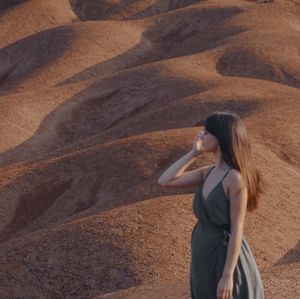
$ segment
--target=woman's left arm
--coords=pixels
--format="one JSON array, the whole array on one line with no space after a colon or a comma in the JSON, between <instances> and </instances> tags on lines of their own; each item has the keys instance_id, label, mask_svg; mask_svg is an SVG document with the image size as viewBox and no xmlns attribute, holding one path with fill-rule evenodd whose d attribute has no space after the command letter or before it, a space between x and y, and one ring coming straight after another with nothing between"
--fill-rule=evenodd
<instances>
[{"instance_id":1,"label":"woman's left arm","mask_svg":"<svg viewBox=\"0 0 300 299\"><path fill-rule=\"evenodd\" d=\"M233 289L233 276L234 272L239 256L242 243L243 234L245 217L247 208L247 189L244 180L239 172L233 171L230 177L229 182L230 212L231 230L231 235L228 244L226 261L224 267L223 271L222 276L218 284L217 293L217 299L224 299L231 298Z\"/></svg>"}]
</instances>

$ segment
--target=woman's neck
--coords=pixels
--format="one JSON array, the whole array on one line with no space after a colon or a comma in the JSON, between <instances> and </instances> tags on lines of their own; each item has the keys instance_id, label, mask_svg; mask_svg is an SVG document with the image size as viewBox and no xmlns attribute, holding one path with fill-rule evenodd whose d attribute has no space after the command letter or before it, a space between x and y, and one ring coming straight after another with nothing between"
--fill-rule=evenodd
<instances>
[{"instance_id":1,"label":"woman's neck","mask_svg":"<svg viewBox=\"0 0 300 299\"><path fill-rule=\"evenodd\" d=\"M215 155L216 155L216 161L215 165L216 165L215 169L218 170L226 170L231 168L224 160L222 156L220 148L218 146L218 149Z\"/></svg>"}]
</instances>

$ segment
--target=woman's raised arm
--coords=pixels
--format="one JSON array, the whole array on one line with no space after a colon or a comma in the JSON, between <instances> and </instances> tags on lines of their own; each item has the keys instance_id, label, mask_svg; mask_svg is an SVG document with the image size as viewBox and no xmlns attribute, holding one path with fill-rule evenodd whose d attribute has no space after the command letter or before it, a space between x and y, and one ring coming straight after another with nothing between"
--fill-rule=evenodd
<instances>
[{"instance_id":1,"label":"woman's raised arm","mask_svg":"<svg viewBox=\"0 0 300 299\"><path fill-rule=\"evenodd\" d=\"M190 171L185 172L185 170L189 165L193 163L202 152L200 149L201 143L197 135L194 141L192 149L186 154L177 161L167 168L163 174L159 177L158 184L164 187L183 188L193 187L199 185L199 184L203 178L203 174L207 167L203 167Z\"/></svg>"}]
</instances>

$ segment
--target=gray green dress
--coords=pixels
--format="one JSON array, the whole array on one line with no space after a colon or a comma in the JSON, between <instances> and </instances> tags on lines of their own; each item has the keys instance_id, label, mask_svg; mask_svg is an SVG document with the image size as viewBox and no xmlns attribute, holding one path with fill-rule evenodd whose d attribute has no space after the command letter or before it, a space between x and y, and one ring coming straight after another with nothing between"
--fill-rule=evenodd
<instances>
[{"instance_id":1,"label":"gray green dress","mask_svg":"<svg viewBox=\"0 0 300 299\"><path fill-rule=\"evenodd\" d=\"M228 242L230 237L230 202L227 198L223 188L222 182L224 178L230 170L227 171L221 180L210 193L205 201L203 198L202 193L203 186L206 179L210 172L214 167L212 167L205 179L202 185L197 187L193 201L193 211L198 220L193 230L191 240L190 288L192 299L217 299L217 285L222 275L226 259ZM264 288L256 262L246 239L243 237L240 254L234 271L233 280L234 284L233 289L232 299L264 299Z\"/></svg>"}]
</instances>

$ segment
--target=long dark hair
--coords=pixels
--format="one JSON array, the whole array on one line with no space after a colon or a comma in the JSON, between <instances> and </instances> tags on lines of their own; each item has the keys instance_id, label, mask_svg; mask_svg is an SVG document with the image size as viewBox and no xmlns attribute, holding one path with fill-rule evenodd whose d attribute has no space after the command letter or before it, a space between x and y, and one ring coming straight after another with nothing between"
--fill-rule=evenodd
<instances>
[{"instance_id":1,"label":"long dark hair","mask_svg":"<svg viewBox=\"0 0 300 299\"><path fill-rule=\"evenodd\" d=\"M263 192L264 182L259 171L256 169L252 153L251 145L249 141L244 123L237 114L229 111L216 111L206 116L204 122L204 126L207 131L215 136L218 140L222 156L227 165L239 171L242 175L245 181L248 193L247 210L249 211L253 211L258 208L258 199Z\"/></svg>"}]
</instances>

